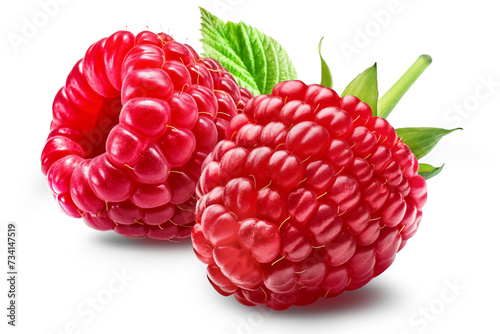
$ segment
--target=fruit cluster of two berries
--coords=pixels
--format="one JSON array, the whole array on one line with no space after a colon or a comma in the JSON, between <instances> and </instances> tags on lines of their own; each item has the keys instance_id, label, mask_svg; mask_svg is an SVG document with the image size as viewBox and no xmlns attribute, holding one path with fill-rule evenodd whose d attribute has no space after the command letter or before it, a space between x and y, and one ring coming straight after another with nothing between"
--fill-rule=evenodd
<instances>
[{"instance_id":1,"label":"fruit cluster of two berries","mask_svg":"<svg viewBox=\"0 0 500 334\"><path fill-rule=\"evenodd\" d=\"M233 295L244 305L264 304L275 309L285 309L293 305L308 305L320 297L332 297L346 290L357 289L385 270L418 227L426 197L426 182L418 173L417 158L385 119L373 116L369 106L354 96L339 97L331 88L294 81L280 82L270 95L253 96L248 90L239 87L232 75L214 59L200 57L190 46L176 42L170 36L146 31L134 36L131 32L120 31L91 45L83 59L77 62L54 101L51 130L42 154L42 170L62 210L70 216L83 219L87 225L98 230L111 230L128 237L164 239L191 237L196 255L208 265L207 274L212 285L223 295Z\"/></svg>"}]
</instances>

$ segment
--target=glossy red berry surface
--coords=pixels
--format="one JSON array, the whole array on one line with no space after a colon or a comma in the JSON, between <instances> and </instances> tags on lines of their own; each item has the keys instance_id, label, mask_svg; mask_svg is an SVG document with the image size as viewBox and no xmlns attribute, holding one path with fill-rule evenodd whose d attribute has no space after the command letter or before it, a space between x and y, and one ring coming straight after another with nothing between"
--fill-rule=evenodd
<instances>
[{"instance_id":1,"label":"glossy red berry surface","mask_svg":"<svg viewBox=\"0 0 500 334\"><path fill-rule=\"evenodd\" d=\"M224 134L229 120L240 111L251 96L248 91L239 87L232 76L214 59L200 57L189 45L178 43L166 34L144 31L135 36L127 31L118 31L109 37L101 39L88 49L83 59L79 60L68 75L65 86L60 89L54 100L51 130L41 156L42 170L47 176L49 186L63 211L72 217L83 218L86 224L98 230L111 230L129 237L146 237L158 239L167 239L188 237L194 224L195 186L201 172L201 164Z\"/></svg>"},{"instance_id":2,"label":"glossy red berry surface","mask_svg":"<svg viewBox=\"0 0 500 334\"><path fill-rule=\"evenodd\" d=\"M226 129L226 140L219 142L204 162L203 171L197 186L196 223L192 232L193 245L198 258L208 265L207 277L217 291L224 295L234 295L239 302L246 305L264 304L274 309L285 309L293 305L307 305L322 297L333 297L345 291L360 288L389 267L398 252L415 233L420 222L427 193L425 180L419 175L417 159L400 139L391 125L383 118L373 117L369 106L353 96L339 97L334 90L317 85L306 85L299 81L286 81L277 85L271 95L261 95L250 100L241 114L234 117Z\"/></svg>"}]
</instances>

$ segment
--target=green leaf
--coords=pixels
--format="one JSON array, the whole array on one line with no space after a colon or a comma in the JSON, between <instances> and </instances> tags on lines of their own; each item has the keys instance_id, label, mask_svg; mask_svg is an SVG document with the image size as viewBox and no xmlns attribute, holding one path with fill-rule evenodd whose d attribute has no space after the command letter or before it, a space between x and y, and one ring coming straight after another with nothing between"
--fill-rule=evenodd
<instances>
[{"instance_id":1,"label":"green leaf","mask_svg":"<svg viewBox=\"0 0 500 334\"><path fill-rule=\"evenodd\" d=\"M422 176L425 180L428 180L433 177L439 174L442 170L444 166L444 163L443 165L439 167L435 167L433 166L428 164L420 163L419 165L418 174Z\"/></svg>"},{"instance_id":2,"label":"green leaf","mask_svg":"<svg viewBox=\"0 0 500 334\"><path fill-rule=\"evenodd\" d=\"M432 62L432 58L428 55L421 55L391 88L383 95L378 103L378 115L376 116L386 118L404 95L417 79Z\"/></svg>"},{"instance_id":3,"label":"green leaf","mask_svg":"<svg viewBox=\"0 0 500 334\"><path fill-rule=\"evenodd\" d=\"M225 23L214 15L200 7L202 21L201 28L202 37L201 41L205 51L204 56L215 58L234 76L240 86L248 89L255 95L270 94L273 88L278 82L297 79L296 71L288 55L279 43L256 29L242 22L238 23L229 22Z\"/></svg>"},{"instance_id":4,"label":"green leaf","mask_svg":"<svg viewBox=\"0 0 500 334\"><path fill-rule=\"evenodd\" d=\"M370 106L372 111L372 115L377 116L378 89L377 72L377 64L375 63L374 65L364 71L360 74L353 80L347 86L342 94L342 97L348 95L353 95L357 97L362 101Z\"/></svg>"},{"instance_id":5,"label":"green leaf","mask_svg":"<svg viewBox=\"0 0 500 334\"><path fill-rule=\"evenodd\" d=\"M412 128L404 128L396 129L397 134L402 140L408 146L418 159L420 159L426 155L434 148L441 138L450 133L456 130L462 130L462 128L457 128L449 130L445 129L429 127L418 127Z\"/></svg>"},{"instance_id":6,"label":"green leaf","mask_svg":"<svg viewBox=\"0 0 500 334\"><path fill-rule=\"evenodd\" d=\"M322 43L324 37L322 37L319 43L318 48L319 55L321 63L321 82L320 84L325 87L332 88L333 86L331 71L330 70L322 55L321 51Z\"/></svg>"}]
</instances>

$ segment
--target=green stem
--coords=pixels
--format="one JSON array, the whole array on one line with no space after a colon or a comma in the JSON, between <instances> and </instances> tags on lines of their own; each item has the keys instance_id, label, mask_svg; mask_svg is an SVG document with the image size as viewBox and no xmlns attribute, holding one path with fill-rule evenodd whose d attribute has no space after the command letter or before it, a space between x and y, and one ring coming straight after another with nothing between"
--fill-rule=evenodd
<instances>
[{"instance_id":1,"label":"green stem","mask_svg":"<svg viewBox=\"0 0 500 334\"><path fill-rule=\"evenodd\" d=\"M386 118L391 112L403 96L417 79L432 62L432 58L428 55L421 55L413 64L403 75L384 95L378 102L378 117Z\"/></svg>"}]
</instances>

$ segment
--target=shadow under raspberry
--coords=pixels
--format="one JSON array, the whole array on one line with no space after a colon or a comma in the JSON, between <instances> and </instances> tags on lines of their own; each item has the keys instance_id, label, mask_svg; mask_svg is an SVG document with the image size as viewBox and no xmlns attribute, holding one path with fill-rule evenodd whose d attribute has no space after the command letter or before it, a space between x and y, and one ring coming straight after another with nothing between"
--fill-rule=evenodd
<instances>
[{"instance_id":1,"label":"shadow under raspberry","mask_svg":"<svg viewBox=\"0 0 500 334\"><path fill-rule=\"evenodd\" d=\"M166 248L181 249L184 251L192 251L191 239L187 238L172 240L159 240L148 238L128 238L109 231L100 233L95 238L95 242L101 245L111 246L115 248L134 249L168 249Z\"/></svg>"},{"instance_id":2,"label":"shadow under raspberry","mask_svg":"<svg viewBox=\"0 0 500 334\"><path fill-rule=\"evenodd\" d=\"M358 312L375 307L379 308L382 305L386 305L396 301L398 296L391 288L375 278L374 282L372 281L362 288L352 291L346 291L336 297L328 298L320 298L311 305L303 306L293 306L289 309L284 311L275 312L273 316L284 317L294 317L329 316L354 312Z\"/></svg>"}]
</instances>

